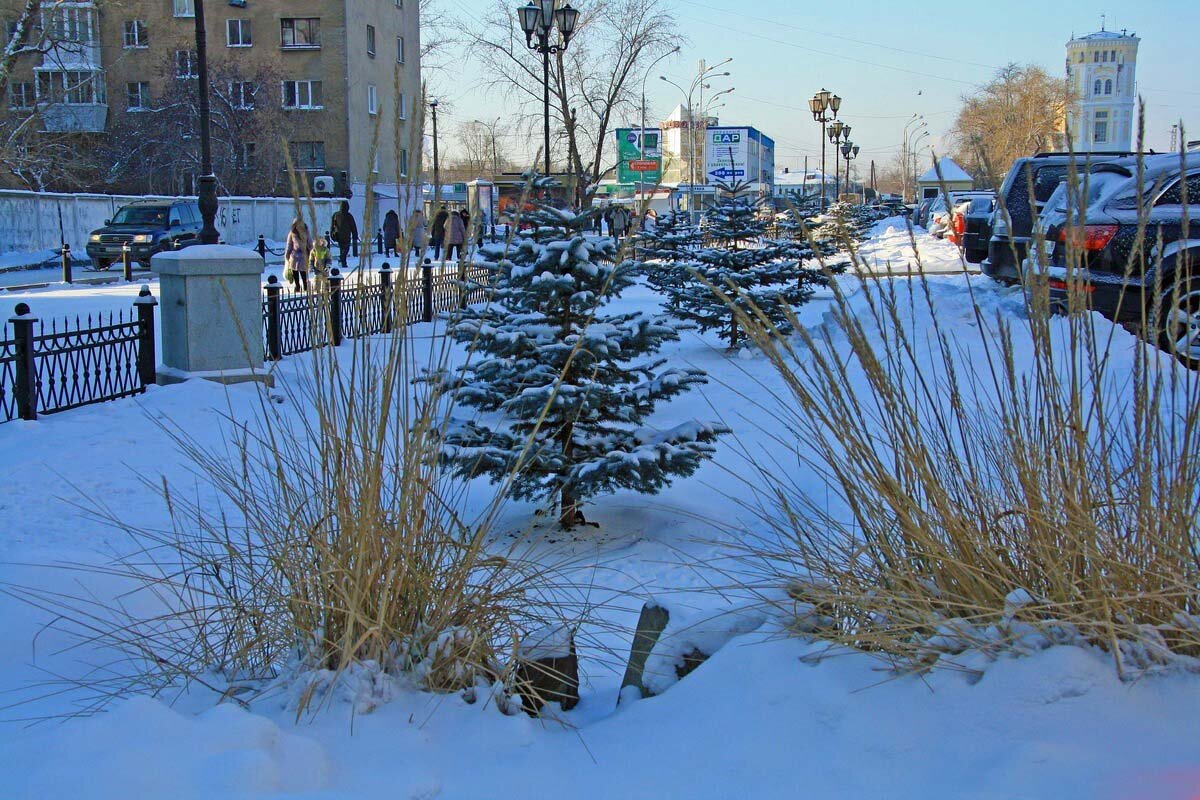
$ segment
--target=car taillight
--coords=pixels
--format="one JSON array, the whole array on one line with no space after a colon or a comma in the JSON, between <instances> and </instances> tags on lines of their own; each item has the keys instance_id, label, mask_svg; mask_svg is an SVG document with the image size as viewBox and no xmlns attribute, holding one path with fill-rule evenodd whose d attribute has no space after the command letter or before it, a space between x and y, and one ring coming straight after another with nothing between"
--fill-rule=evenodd
<instances>
[{"instance_id":1,"label":"car taillight","mask_svg":"<svg viewBox=\"0 0 1200 800\"><path fill-rule=\"evenodd\" d=\"M1077 226L1067 226L1060 231L1058 240L1087 251L1096 251L1104 249L1118 233L1118 225L1086 225L1081 227Z\"/></svg>"},{"instance_id":2,"label":"car taillight","mask_svg":"<svg viewBox=\"0 0 1200 800\"><path fill-rule=\"evenodd\" d=\"M1077 282L1070 284L1066 281L1059 279L1048 279L1047 284L1050 289L1065 291L1073 288L1086 293L1092 293L1096 290L1093 285L1085 283Z\"/></svg>"}]
</instances>

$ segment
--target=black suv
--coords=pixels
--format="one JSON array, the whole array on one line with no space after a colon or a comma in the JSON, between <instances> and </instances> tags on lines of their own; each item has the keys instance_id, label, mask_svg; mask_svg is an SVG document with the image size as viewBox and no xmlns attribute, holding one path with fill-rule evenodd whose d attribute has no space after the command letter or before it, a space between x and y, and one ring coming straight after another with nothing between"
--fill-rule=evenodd
<instances>
[{"instance_id":1,"label":"black suv","mask_svg":"<svg viewBox=\"0 0 1200 800\"><path fill-rule=\"evenodd\" d=\"M1132 155L1128 153L1042 153L1035 156L1018 158L1009 170L999 191L986 258L981 265L983 273L995 279L1006 282L1018 282L1021 277L1021 265L1026 257L1033 234L1034 221L1043 211L1044 205L1057 188L1067 177L1073 161L1078 172L1084 172L1089 164L1096 164ZM1033 193L1030 198L1031 180Z\"/></svg>"},{"instance_id":2,"label":"black suv","mask_svg":"<svg viewBox=\"0 0 1200 800\"><path fill-rule=\"evenodd\" d=\"M1139 158L1127 158L1093 167L1086 177L1082 213L1067 208L1049 219L1045 238L1052 249L1049 260L1052 298L1065 303L1068 238L1075 244L1081 261L1079 277L1085 284L1093 309L1118 322L1140 322L1157 318L1163 347L1194 367L1200 364L1200 228L1193 221L1187 238L1183 235L1195 210L1200 208L1200 153L1190 153L1182 158L1178 155L1153 155L1142 158L1139 180Z\"/></svg>"},{"instance_id":3,"label":"black suv","mask_svg":"<svg viewBox=\"0 0 1200 800\"><path fill-rule=\"evenodd\" d=\"M112 220L106 221L105 226L91 232L85 249L95 269L107 269L112 263L121 260L123 244L129 243L132 259L148 268L153 254L198 243L202 222L196 201L138 201L119 208Z\"/></svg>"}]
</instances>

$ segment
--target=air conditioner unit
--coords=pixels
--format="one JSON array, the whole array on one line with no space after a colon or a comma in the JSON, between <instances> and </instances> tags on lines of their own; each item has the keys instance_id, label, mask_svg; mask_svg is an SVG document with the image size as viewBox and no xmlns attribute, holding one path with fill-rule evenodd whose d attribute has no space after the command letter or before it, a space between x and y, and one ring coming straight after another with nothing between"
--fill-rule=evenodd
<instances>
[{"instance_id":1,"label":"air conditioner unit","mask_svg":"<svg viewBox=\"0 0 1200 800\"><path fill-rule=\"evenodd\" d=\"M313 178L313 193L323 195L333 195L335 191L335 185L333 176L318 176Z\"/></svg>"}]
</instances>

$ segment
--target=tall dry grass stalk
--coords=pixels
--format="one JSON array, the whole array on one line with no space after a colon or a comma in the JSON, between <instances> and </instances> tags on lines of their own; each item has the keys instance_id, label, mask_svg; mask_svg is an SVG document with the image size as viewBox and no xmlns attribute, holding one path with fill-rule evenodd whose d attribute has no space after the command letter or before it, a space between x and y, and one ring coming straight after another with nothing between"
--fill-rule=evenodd
<instances>
[{"instance_id":1,"label":"tall dry grass stalk","mask_svg":"<svg viewBox=\"0 0 1200 800\"><path fill-rule=\"evenodd\" d=\"M754 521L741 534L731 574L738 583L791 613L797 628L837 643L885 655L903 670L955 663L952 655L968 650L988 653L1084 641L1109 651L1123 676L1166 664L1200 667L1200 376L1148 345L1136 342L1086 308L1086 292L1074 291L1067 316L1054 315L1045 282L1030 281L1022 315L987 310L976 280L964 279L972 310L947 309L935 277L878 281L865 263L858 276L834 281L830 323L786 339L753 313L739 312L741 324L774 367L782 386L764 384L772 419L785 422L786 433L771 432L794 462L751 458L745 482L755 498L742 504Z\"/></svg>"},{"instance_id":2,"label":"tall dry grass stalk","mask_svg":"<svg viewBox=\"0 0 1200 800\"><path fill-rule=\"evenodd\" d=\"M297 714L317 708L346 676L361 710L386 699L388 678L405 679L435 692L471 688L479 680L512 686L522 639L531 632L560 627L578 628L589 615L589 586L571 583L568 559L534 558L526 545L496 546L491 535L509 485L471 492L440 467L441 446L453 406L441 382L423 379L446 372L453 360L462 358L439 329L406 327L406 273L402 268L396 285L393 334L363 337L290 359L299 368L274 372L285 379L278 391L262 391L250 408L230 394L221 435L158 422L189 463L196 487L192 493L165 479L155 488L165 503L170 524L160 530L130 525L120 508L92 507L93 518L127 533L134 546L103 565L79 569L117 589L116 599L102 591L66 595L32 585L8 590L56 616L52 625L94 664L85 676L61 679L84 691L80 714L97 710L116 697L134 693L163 694L198 683L226 697L247 698L283 682ZM420 119L409 144L420 164ZM297 215L312 201L297 189ZM400 252L407 252L412 230L403 231Z\"/></svg>"}]
</instances>

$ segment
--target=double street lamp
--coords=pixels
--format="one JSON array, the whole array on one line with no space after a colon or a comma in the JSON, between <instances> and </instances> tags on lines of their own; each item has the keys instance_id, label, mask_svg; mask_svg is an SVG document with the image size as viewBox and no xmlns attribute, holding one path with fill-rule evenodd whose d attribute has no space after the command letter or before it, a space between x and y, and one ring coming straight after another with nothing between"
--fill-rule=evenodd
<instances>
[{"instance_id":1,"label":"double street lamp","mask_svg":"<svg viewBox=\"0 0 1200 800\"><path fill-rule=\"evenodd\" d=\"M835 199L840 197L840 165L838 161L838 148L850 143L851 126L835 119L828 127L828 136L830 143L834 146L835 164Z\"/></svg>"},{"instance_id":2,"label":"double street lamp","mask_svg":"<svg viewBox=\"0 0 1200 800\"><path fill-rule=\"evenodd\" d=\"M839 96L823 89L817 92L809 102L809 107L815 121L821 124L821 191L820 210L825 210L826 180L826 156L825 152L826 124L837 118L842 100Z\"/></svg>"},{"instance_id":3,"label":"double street lamp","mask_svg":"<svg viewBox=\"0 0 1200 800\"><path fill-rule=\"evenodd\" d=\"M568 3L556 9L556 0L532 0L528 4L517 9L518 20L526 38L527 47L543 56L544 112L544 171L547 176L551 173L550 140L550 90L549 57L566 51L581 13ZM551 36L556 26L560 36L559 41L551 42Z\"/></svg>"}]
</instances>

